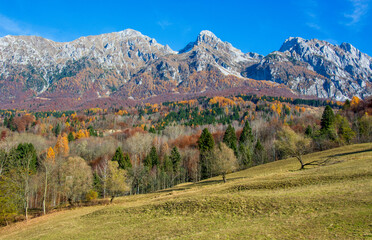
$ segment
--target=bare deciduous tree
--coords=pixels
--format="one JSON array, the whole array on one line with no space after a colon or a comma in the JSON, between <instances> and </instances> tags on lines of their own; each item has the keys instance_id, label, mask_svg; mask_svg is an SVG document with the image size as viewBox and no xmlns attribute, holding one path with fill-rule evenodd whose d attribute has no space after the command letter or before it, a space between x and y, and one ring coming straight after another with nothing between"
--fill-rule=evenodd
<instances>
[{"instance_id":1,"label":"bare deciduous tree","mask_svg":"<svg viewBox=\"0 0 372 240\"><path fill-rule=\"evenodd\" d=\"M310 165L310 163L304 163L302 159L302 156L306 153L307 153L309 145L310 145L311 141L310 139L298 134L288 127L282 127L284 128L280 131L279 131L277 136L277 140L275 144L279 151L282 151L283 154L290 157L294 157L299 161L301 165L301 169L303 169L306 165Z\"/></svg>"},{"instance_id":2,"label":"bare deciduous tree","mask_svg":"<svg viewBox=\"0 0 372 240\"><path fill-rule=\"evenodd\" d=\"M63 163L62 168L62 184L64 191L64 193L68 200L71 205L73 205L73 202L80 199L87 192L91 189L92 185L92 173L91 169L87 164L83 158L77 157L69 157L66 162Z\"/></svg>"},{"instance_id":3,"label":"bare deciduous tree","mask_svg":"<svg viewBox=\"0 0 372 240\"><path fill-rule=\"evenodd\" d=\"M237 160L234 154L234 151L228 147L223 143L222 142L219 146L215 146L215 147L209 156L211 164L211 169L213 174L216 175L221 174L222 176L223 181L226 182L226 174L230 173L236 170L238 165Z\"/></svg>"},{"instance_id":4,"label":"bare deciduous tree","mask_svg":"<svg viewBox=\"0 0 372 240\"><path fill-rule=\"evenodd\" d=\"M126 176L126 171L120 168L119 167L118 163L114 161L109 161L108 164L109 176L107 180L107 188L111 195L111 199L110 202L112 203L114 199L117 195L126 191L129 191L129 187L126 181L127 177Z\"/></svg>"}]
</instances>

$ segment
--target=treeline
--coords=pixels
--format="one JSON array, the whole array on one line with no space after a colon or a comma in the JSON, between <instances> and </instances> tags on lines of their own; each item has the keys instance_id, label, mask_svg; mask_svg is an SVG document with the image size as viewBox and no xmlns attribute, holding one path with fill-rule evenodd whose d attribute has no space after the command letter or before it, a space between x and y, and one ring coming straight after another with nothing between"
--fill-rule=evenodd
<instances>
[{"instance_id":1,"label":"treeline","mask_svg":"<svg viewBox=\"0 0 372 240\"><path fill-rule=\"evenodd\" d=\"M30 211L32 215L48 212L59 207L71 206L81 203L89 204L99 198L109 198L112 202L116 196L146 193L170 187L183 182L196 181L222 174L222 180L226 180L225 176L230 172L273 161L289 156L297 157L300 161L302 155L308 152L322 150L346 144L372 141L372 101L355 99L348 101L336 112L329 106L319 113L316 109L308 109L279 102L246 103L238 98L230 99L220 97L207 100L201 106L199 101L185 102L170 106L148 105L143 108L142 116L138 116L138 109L132 112L119 109L114 114L100 109L90 109L88 116L74 113L56 118L52 116L37 119L30 114L11 115L4 119L0 137L0 217L3 224L13 220L23 214L26 219ZM205 125L207 112L212 113L216 121ZM200 119L200 123L186 124L192 119ZM25 119L24 124L17 123L16 118ZM169 122L164 125L164 120L170 115ZM219 123L219 119L230 119ZM12 129L12 124L16 124L16 130ZM175 111L164 112L170 109Z\"/></svg>"}]
</instances>

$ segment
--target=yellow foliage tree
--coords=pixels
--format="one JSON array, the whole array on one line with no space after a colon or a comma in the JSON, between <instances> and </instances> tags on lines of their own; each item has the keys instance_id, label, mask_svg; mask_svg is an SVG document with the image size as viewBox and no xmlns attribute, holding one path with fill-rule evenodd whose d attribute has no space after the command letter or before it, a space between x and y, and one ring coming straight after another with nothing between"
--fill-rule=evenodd
<instances>
[{"instance_id":1,"label":"yellow foliage tree","mask_svg":"<svg viewBox=\"0 0 372 240\"><path fill-rule=\"evenodd\" d=\"M63 136L59 135L57 141L57 142L54 148L54 151L56 155L68 156L69 151L68 140L66 135Z\"/></svg>"},{"instance_id":2,"label":"yellow foliage tree","mask_svg":"<svg viewBox=\"0 0 372 240\"><path fill-rule=\"evenodd\" d=\"M352 99L350 104L352 105L350 106L357 106L359 104L360 100L357 96L354 96Z\"/></svg>"},{"instance_id":3,"label":"yellow foliage tree","mask_svg":"<svg viewBox=\"0 0 372 240\"><path fill-rule=\"evenodd\" d=\"M80 129L76 134L75 138L77 139L88 138L89 136L89 132L88 134L87 130L83 129Z\"/></svg>"},{"instance_id":4,"label":"yellow foliage tree","mask_svg":"<svg viewBox=\"0 0 372 240\"><path fill-rule=\"evenodd\" d=\"M55 153L52 147L49 147L47 151L47 161L52 162L56 161L55 160Z\"/></svg>"}]
</instances>

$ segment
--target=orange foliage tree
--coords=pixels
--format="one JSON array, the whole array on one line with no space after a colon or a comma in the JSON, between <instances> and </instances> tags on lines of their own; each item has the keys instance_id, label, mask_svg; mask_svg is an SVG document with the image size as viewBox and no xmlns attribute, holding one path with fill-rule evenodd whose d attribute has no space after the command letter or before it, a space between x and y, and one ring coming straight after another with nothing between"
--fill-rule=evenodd
<instances>
[{"instance_id":1,"label":"orange foliage tree","mask_svg":"<svg viewBox=\"0 0 372 240\"><path fill-rule=\"evenodd\" d=\"M68 140L66 135L63 136L59 135L57 141L57 142L54 148L54 151L56 155L68 156L69 151Z\"/></svg>"}]
</instances>

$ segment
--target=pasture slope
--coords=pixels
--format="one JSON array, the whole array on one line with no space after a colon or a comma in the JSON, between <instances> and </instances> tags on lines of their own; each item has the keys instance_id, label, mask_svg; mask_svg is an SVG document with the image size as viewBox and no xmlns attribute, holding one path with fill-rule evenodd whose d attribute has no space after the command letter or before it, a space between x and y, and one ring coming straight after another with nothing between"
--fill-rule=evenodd
<instances>
[{"instance_id":1,"label":"pasture slope","mask_svg":"<svg viewBox=\"0 0 372 240\"><path fill-rule=\"evenodd\" d=\"M0 229L0 239L203 239L372 239L372 143L347 146L304 156L306 162L317 161L318 165L311 166L304 170L298 170L300 165L295 159L288 159L262 165L228 175L228 181L225 185L220 177L213 178L197 183L182 184L173 188L150 194L122 197L115 200L114 204L105 206L93 206L61 211L33 219L28 222L22 222Z\"/></svg>"}]
</instances>

